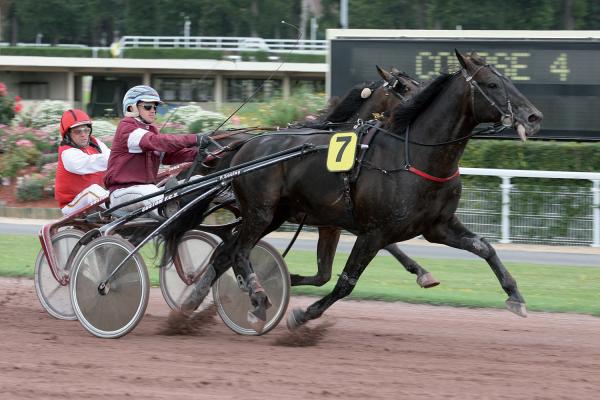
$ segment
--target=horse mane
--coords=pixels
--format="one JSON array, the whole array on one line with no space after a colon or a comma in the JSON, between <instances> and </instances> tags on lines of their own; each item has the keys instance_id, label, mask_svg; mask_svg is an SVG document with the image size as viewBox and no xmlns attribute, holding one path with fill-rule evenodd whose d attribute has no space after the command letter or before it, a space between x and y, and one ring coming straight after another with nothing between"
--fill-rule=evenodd
<instances>
[{"instance_id":1,"label":"horse mane","mask_svg":"<svg viewBox=\"0 0 600 400\"><path fill-rule=\"evenodd\" d=\"M397 128L401 129L407 126L424 110L428 107L445 88L454 74L441 73L442 74L426 85L424 89L415 96L407 103L397 105L392 112L391 125Z\"/></svg>"},{"instance_id":2,"label":"horse mane","mask_svg":"<svg viewBox=\"0 0 600 400\"><path fill-rule=\"evenodd\" d=\"M325 116L319 121L321 123L326 121L331 122L345 122L351 118L363 105L367 99L361 97L361 93L365 88L369 88L373 91L378 87L382 85L382 81L378 81L376 82L364 83L356 85L346 93L346 95L334 104L326 109L324 113Z\"/></svg>"}]
</instances>

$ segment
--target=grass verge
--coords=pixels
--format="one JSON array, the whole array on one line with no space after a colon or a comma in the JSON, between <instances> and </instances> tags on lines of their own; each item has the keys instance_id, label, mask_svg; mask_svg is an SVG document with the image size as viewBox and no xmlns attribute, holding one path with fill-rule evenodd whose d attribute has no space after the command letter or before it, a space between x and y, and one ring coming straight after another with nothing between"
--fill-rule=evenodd
<instances>
[{"instance_id":1,"label":"grass verge","mask_svg":"<svg viewBox=\"0 0 600 400\"><path fill-rule=\"evenodd\" d=\"M355 299L367 299L468 307L484 307L503 308L506 296L493 273L483 260L448 260L417 258L419 262L442 282L440 286L429 289L422 289L416 284L414 275L410 274L390 256L379 256L371 263L364 273L351 296ZM548 266L507 262L506 266L518 282L520 290L527 302L528 309L536 311L584 313L600 316L600 268L572 266ZM36 255L40 248L37 237L30 235L0 235L0 276L33 277L33 269ZM290 271L297 274L312 275L316 270L316 256L312 251L294 251L285 258ZM293 294L322 296L330 292L347 258L348 254L339 254L335 260L332 281L320 288L308 287L294 287ZM158 284L158 271L152 258L154 250L146 247L142 253L147 262L153 286Z\"/></svg>"}]
</instances>

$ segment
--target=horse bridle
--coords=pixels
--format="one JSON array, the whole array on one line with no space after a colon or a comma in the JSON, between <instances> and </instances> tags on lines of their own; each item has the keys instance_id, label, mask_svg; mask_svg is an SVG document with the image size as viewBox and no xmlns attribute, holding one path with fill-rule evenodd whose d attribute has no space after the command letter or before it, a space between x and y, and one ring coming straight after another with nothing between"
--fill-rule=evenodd
<instances>
[{"instance_id":1,"label":"horse bridle","mask_svg":"<svg viewBox=\"0 0 600 400\"><path fill-rule=\"evenodd\" d=\"M390 91L392 94L403 102L409 101L408 99L396 90L396 86L401 83L399 78L393 73L389 73L392 77L392 80L383 79L385 81L381 87L387 90L388 94ZM412 82L417 86L420 86L420 83L416 81L409 77L405 77Z\"/></svg>"},{"instance_id":2,"label":"horse bridle","mask_svg":"<svg viewBox=\"0 0 600 400\"><path fill-rule=\"evenodd\" d=\"M491 65L487 64L481 66L471 75L467 72L465 68L461 69L461 73L470 87L471 93L471 104L473 117L477 123L478 122L475 114L475 89L487 100L489 104L497 110L501 114L500 122L504 128L509 128L513 126L515 119L510 100L501 74L494 68ZM474 78L483 67L486 67L493 73L500 78L505 95L507 112L504 112L482 89Z\"/></svg>"}]
</instances>

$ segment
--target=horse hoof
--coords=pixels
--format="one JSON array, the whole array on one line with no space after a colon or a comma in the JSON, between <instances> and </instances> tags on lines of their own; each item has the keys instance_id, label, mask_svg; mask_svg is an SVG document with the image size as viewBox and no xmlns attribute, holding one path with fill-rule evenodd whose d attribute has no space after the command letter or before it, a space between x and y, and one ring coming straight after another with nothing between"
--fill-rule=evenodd
<instances>
[{"instance_id":1,"label":"horse hoof","mask_svg":"<svg viewBox=\"0 0 600 400\"><path fill-rule=\"evenodd\" d=\"M440 283L432 274L428 272L428 273L422 275L418 277L417 278L417 282L420 287L425 288L429 288L434 287L440 284Z\"/></svg>"},{"instance_id":2,"label":"horse hoof","mask_svg":"<svg viewBox=\"0 0 600 400\"><path fill-rule=\"evenodd\" d=\"M286 318L286 323L288 330L293 331L300 327L305 322L303 317L304 313L301 308L294 308L288 315L287 320Z\"/></svg>"},{"instance_id":3,"label":"horse hoof","mask_svg":"<svg viewBox=\"0 0 600 400\"><path fill-rule=\"evenodd\" d=\"M527 317L527 311L525 303L523 303L511 300L506 300L506 305L509 311L513 312L513 313L522 317Z\"/></svg>"},{"instance_id":4,"label":"horse hoof","mask_svg":"<svg viewBox=\"0 0 600 400\"><path fill-rule=\"evenodd\" d=\"M250 325L255 331L259 336L262 332L266 323L266 317L264 320L255 315L252 311L248 311L247 318L247 320Z\"/></svg>"}]
</instances>

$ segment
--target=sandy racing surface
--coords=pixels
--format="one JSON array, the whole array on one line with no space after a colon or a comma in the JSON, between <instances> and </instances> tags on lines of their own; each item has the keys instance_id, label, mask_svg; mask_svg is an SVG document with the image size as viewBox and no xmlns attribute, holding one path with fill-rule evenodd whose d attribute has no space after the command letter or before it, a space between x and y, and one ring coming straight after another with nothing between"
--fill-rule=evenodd
<instances>
[{"instance_id":1,"label":"sandy racing surface","mask_svg":"<svg viewBox=\"0 0 600 400\"><path fill-rule=\"evenodd\" d=\"M0 279L0 399L117 399L130 398L153 399L430 399L597 399L600 392L600 318L570 314L531 313L528 319L522 319L502 310L484 310L373 302L340 301L320 321L312 323L316 344L304 347L291 347L280 344L290 341L284 322L263 337L245 337L234 334L215 316L205 327L204 332L194 336L168 336L158 333L165 328L169 311L158 289L153 289L146 316L132 333L118 340L97 339L86 332L77 321L59 321L45 313L35 297L32 280ZM291 305L308 305L312 298L292 298Z\"/></svg>"}]
</instances>

